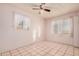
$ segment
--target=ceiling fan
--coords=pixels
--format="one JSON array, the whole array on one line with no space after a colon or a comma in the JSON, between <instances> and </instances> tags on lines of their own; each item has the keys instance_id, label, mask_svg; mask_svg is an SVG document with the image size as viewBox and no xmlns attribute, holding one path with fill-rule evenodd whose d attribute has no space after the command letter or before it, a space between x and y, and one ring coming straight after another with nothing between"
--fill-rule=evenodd
<instances>
[{"instance_id":1,"label":"ceiling fan","mask_svg":"<svg viewBox=\"0 0 79 59\"><path fill-rule=\"evenodd\" d=\"M43 7L45 6L45 3L42 3L37 7L32 8L32 10L39 10L39 13L40 15L42 10L48 12L52 11L51 10L47 8Z\"/></svg>"}]
</instances>

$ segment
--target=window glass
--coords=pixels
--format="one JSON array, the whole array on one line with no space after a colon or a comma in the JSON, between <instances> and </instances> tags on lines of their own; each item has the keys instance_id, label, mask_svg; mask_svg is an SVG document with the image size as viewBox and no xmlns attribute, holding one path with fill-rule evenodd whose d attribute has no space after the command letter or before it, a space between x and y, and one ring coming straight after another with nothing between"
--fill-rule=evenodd
<instances>
[{"instance_id":1,"label":"window glass","mask_svg":"<svg viewBox=\"0 0 79 59\"><path fill-rule=\"evenodd\" d=\"M53 19L52 24L52 32L55 34L64 34L62 33L67 34L72 32L72 19L69 18L69 19L56 20L54 21Z\"/></svg>"},{"instance_id":2,"label":"window glass","mask_svg":"<svg viewBox=\"0 0 79 59\"><path fill-rule=\"evenodd\" d=\"M15 13L15 28L18 30L29 30L30 24L30 19L26 16L19 13Z\"/></svg>"}]
</instances>

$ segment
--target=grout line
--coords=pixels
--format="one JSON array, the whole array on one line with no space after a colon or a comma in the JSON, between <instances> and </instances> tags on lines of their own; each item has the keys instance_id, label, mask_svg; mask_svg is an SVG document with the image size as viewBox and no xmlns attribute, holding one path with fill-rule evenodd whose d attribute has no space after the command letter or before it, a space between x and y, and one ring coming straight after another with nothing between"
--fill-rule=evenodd
<instances>
[{"instance_id":1,"label":"grout line","mask_svg":"<svg viewBox=\"0 0 79 59\"><path fill-rule=\"evenodd\" d=\"M2 52L1 55L2 57Z\"/></svg>"},{"instance_id":2,"label":"grout line","mask_svg":"<svg viewBox=\"0 0 79 59\"><path fill-rule=\"evenodd\" d=\"M63 57L66 53L68 49L68 47L67 47L63 55Z\"/></svg>"},{"instance_id":3,"label":"grout line","mask_svg":"<svg viewBox=\"0 0 79 59\"><path fill-rule=\"evenodd\" d=\"M10 55L12 56L11 52L9 50Z\"/></svg>"},{"instance_id":4,"label":"grout line","mask_svg":"<svg viewBox=\"0 0 79 59\"><path fill-rule=\"evenodd\" d=\"M55 56L57 52L61 50L60 49L63 47L61 45L57 51L56 50Z\"/></svg>"},{"instance_id":5,"label":"grout line","mask_svg":"<svg viewBox=\"0 0 79 59\"><path fill-rule=\"evenodd\" d=\"M35 52L37 52L37 55L39 55L40 54L42 56L41 52L44 51L44 53L43 56L47 55L48 53L51 52L52 49L54 49L55 47L57 47L55 52L53 56L55 56L58 52L61 51L61 49L64 50L63 56L65 56L66 52L68 51L69 48L72 48L73 51L73 53L72 53L73 55L72 56L74 56L74 49L76 48L72 46L72 47L69 47L69 45L67 45L65 46L66 48L63 48L65 44L64 45L63 44L62 45L61 44L59 45L59 43L56 44L56 43L53 45L53 47L51 47L51 44L49 44L50 42L49 43L47 42L45 44L43 44L44 42L42 42L42 45L40 46L40 41L39 44L38 43L34 43L34 45L37 44L35 47L33 47L33 45L31 46L31 45L29 45L30 47L35 48L36 47L36 50L38 50L38 51L35 51ZM16 56L19 55L20 56L20 54L24 53L26 51L24 47L29 48L29 47L26 46L20 47L20 48L13 49L16 50L18 53ZM30 51L29 53L25 54L27 56L29 55L29 56L35 56L32 54L32 51ZM10 50L8 52L10 53L11 57L13 53L10 52L14 50ZM20 50L19 50L20 48L24 48L22 49L24 51L20 52ZM7 51L6 52L2 52L1 55L2 56L2 53L6 53ZM46 46L45 48L42 47ZM47 48L50 48L47 50ZM52 44L54 43L52 42ZM41 47L42 49L40 49ZM47 51L45 51L46 49ZM52 55L50 55L51 57ZM47 45L44 45L47 44ZM28 51L29 49L27 50ZM32 50L31 48L30 48ZM17 53L15 52L15 53ZM50 46L50 47L49 46ZM37 47L38 47L38 48ZM63 48L63 49L62 49ZM38 49L39 49L39 50ZM64 49L65 49L65 50ZM33 51L34 52L34 51Z\"/></svg>"},{"instance_id":6,"label":"grout line","mask_svg":"<svg viewBox=\"0 0 79 59\"><path fill-rule=\"evenodd\" d=\"M73 50L73 54L72 52L73 55L71 56L74 56L74 46L72 50Z\"/></svg>"},{"instance_id":7,"label":"grout line","mask_svg":"<svg viewBox=\"0 0 79 59\"><path fill-rule=\"evenodd\" d=\"M73 49L73 56L75 56L74 50L75 52L74 46Z\"/></svg>"},{"instance_id":8,"label":"grout line","mask_svg":"<svg viewBox=\"0 0 79 59\"><path fill-rule=\"evenodd\" d=\"M45 55L49 53L51 50L51 49L45 54ZM53 48L52 47L52 49L53 49Z\"/></svg>"}]
</instances>

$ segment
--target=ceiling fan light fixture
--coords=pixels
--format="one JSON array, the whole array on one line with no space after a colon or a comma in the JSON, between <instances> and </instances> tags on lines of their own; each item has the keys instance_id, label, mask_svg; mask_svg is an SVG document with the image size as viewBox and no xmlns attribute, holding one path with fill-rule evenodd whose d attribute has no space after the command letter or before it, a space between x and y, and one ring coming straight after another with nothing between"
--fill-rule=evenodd
<instances>
[{"instance_id":1,"label":"ceiling fan light fixture","mask_svg":"<svg viewBox=\"0 0 79 59\"><path fill-rule=\"evenodd\" d=\"M43 10L41 10L40 9L39 14L43 14Z\"/></svg>"}]
</instances>

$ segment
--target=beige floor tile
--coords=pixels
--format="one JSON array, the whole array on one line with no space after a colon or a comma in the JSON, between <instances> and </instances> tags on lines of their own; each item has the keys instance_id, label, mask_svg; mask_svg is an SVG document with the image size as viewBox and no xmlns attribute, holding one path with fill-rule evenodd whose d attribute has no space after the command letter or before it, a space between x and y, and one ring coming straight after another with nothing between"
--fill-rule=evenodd
<instances>
[{"instance_id":1,"label":"beige floor tile","mask_svg":"<svg viewBox=\"0 0 79 59\"><path fill-rule=\"evenodd\" d=\"M0 57L2 54L2 52L0 52Z\"/></svg>"},{"instance_id":2,"label":"beige floor tile","mask_svg":"<svg viewBox=\"0 0 79 59\"><path fill-rule=\"evenodd\" d=\"M46 55L53 56L51 55L55 55L58 49L53 49L49 51Z\"/></svg>"},{"instance_id":3,"label":"beige floor tile","mask_svg":"<svg viewBox=\"0 0 79 59\"><path fill-rule=\"evenodd\" d=\"M79 49L78 48L74 48L74 56L79 56Z\"/></svg>"},{"instance_id":4,"label":"beige floor tile","mask_svg":"<svg viewBox=\"0 0 79 59\"><path fill-rule=\"evenodd\" d=\"M65 54L65 55L69 56L68 55L72 56L71 55L73 56L73 47L71 46L69 46Z\"/></svg>"},{"instance_id":5,"label":"beige floor tile","mask_svg":"<svg viewBox=\"0 0 79 59\"><path fill-rule=\"evenodd\" d=\"M65 53L67 49L67 46L63 45L65 46L62 46L59 50L59 52L58 50L56 54L54 55L59 56L61 55L62 57Z\"/></svg>"},{"instance_id":6,"label":"beige floor tile","mask_svg":"<svg viewBox=\"0 0 79 59\"><path fill-rule=\"evenodd\" d=\"M10 52L5 52L1 54L3 55L1 56L11 56Z\"/></svg>"},{"instance_id":7,"label":"beige floor tile","mask_svg":"<svg viewBox=\"0 0 79 59\"><path fill-rule=\"evenodd\" d=\"M24 52L19 55L21 56L31 56L32 54L28 52Z\"/></svg>"},{"instance_id":8,"label":"beige floor tile","mask_svg":"<svg viewBox=\"0 0 79 59\"><path fill-rule=\"evenodd\" d=\"M70 56L77 55L75 56L79 55L79 48L75 48L72 46L67 45L53 42L45 41L41 41L43 42L39 42L28 46L24 46L10 51L5 53L1 53L0 55L7 56L7 55L10 56L8 55L17 56Z\"/></svg>"}]
</instances>

